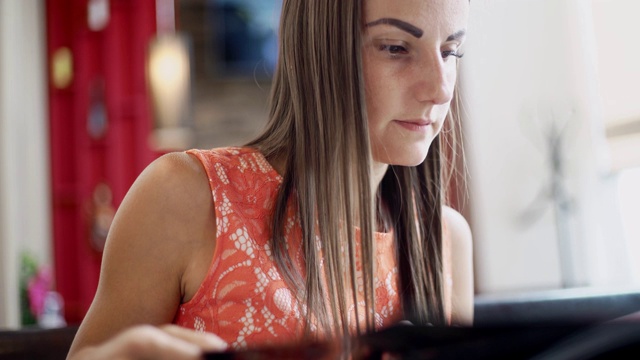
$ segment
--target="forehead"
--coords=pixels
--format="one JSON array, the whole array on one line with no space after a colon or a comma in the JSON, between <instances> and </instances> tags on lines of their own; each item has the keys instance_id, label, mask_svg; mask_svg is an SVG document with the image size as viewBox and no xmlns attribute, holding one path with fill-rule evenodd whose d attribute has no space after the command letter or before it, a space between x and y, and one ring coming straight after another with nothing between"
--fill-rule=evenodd
<instances>
[{"instance_id":1,"label":"forehead","mask_svg":"<svg viewBox=\"0 0 640 360\"><path fill-rule=\"evenodd\" d=\"M380 18L396 18L410 23L413 25L423 28L426 32L433 27L443 28L443 30L454 31L461 29L466 28L467 24L469 9L469 0L363 0L365 23L374 21Z\"/></svg>"}]
</instances>

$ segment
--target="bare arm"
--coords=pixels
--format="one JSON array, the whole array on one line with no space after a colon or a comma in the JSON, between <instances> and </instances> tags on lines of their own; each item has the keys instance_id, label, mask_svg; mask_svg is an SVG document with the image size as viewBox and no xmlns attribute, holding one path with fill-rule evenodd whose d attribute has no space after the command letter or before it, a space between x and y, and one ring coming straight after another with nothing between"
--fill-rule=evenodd
<instances>
[{"instance_id":1,"label":"bare arm","mask_svg":"<svg viewBox=\"0 0 640 360\"><path fill-rule=\"evenodd\" d=\"M200 333L174 325L166 325L159 327L155 327L147 325L139 325L128 329L98 346L86 346L72 355L73 360L110 360L145 359L168 360L191 360L202 359L202 351L219 351L226 348L227 344L215 335L207 333Z\"/></svg>"},{"instance_id":2,"label":"bare arm","mask_svg":"<svg viewBox=\"0 0 640 360\"><path fill-rule=\"evenodd\" d=\"M138 178L121 204L109 233L104 253L98 290L91 306L75 338L69 353L69 358L83 348L100 344L131 326L144 324L155 325L170 323L180 303L193 295L203 278L212 255L215 239L215 216L207 178L196 159L184 153L177 153L163 156L150 165ZM149 330L149 327L140 327L131 331L143 339L142 343L151 347L158 336L175 336L176 332ZM125 343L130 342L131 337L120 337L120 343ZM113 347L119 344L117 338L109 344Z\"/></svg>"},{"instance_id":3,"label":"bare arm","mask_svg":"<svg viewBox=\"0 0 640 360\"><path fill-rule=\"evenodd\" d=\"M453 288L452 291L452 325L472 326L473 322L474 290L473 267L472 244L472 235L468 224L464 217L452 208L445 207L443 211L443 221L446 222L450 238L451 250L451 261Z\"/></svg>"}]
</instances>

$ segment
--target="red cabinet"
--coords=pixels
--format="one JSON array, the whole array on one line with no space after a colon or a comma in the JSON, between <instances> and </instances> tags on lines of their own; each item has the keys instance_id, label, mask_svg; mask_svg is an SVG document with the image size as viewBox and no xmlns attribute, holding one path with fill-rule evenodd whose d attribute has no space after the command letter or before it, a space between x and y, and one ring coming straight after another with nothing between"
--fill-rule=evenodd
<instances>
[{"instance_id":1,"label":"red cabinet","mask_svg":"<svg viewBox=\"0 0 640 360\"><path fill-rule=\"evenodd\" d=\"M155 0L116 0L100 1L102 15L107 15L107 26L96 31L89 28L89 5L96 5L94 0L46 0L47 61L49 73L48 91L50 116L51 176L53 203L53 229L56 287L65 300L65 317L70 324L78 323L87 311L95 293L101 260L100 241L110 217L137 176L156 156L147 143L152 127L152 113L145 77L146 48L156 31ZM71 80L64 85L53 81L62 64L56 63L61 49L68 49L72 59L65 59L72 70Z\"/></svg>"}]
</instances>

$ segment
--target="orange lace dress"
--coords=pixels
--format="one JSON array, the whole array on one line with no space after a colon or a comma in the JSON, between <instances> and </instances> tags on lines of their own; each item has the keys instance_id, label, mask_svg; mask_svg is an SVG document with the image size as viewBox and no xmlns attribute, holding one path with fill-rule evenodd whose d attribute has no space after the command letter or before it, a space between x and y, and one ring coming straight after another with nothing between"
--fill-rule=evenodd
<instances>
[{"instance_id":1,"label":"orange lace dress","mask_svg":"<svg viewBox=\"0 0 640 360\"><path fill-rule=\"evenodd\" d=\"M302 339L305 307L297 305L296 296L297 289L289 289L275 264L268 241L270 235L271 213L282 179L260 152L251 148L222 148L210 150L193 150L187 151L199 159L207 173L215 205L217 229L216 244L211 264L205 279L191 300L180 305L173 323L187 328L215 333L236 349L269 345L280 345ZM398 293L398 279L394 253L393 234L375 233L377 257L375 287L375 316L377 329L400 321L401 311ZM303 268L303 258L300 237L301 231L295 215L290 209L287 216L285 234L290 254L296 266ZM446 290L445 303L449 305L450 290ZM448 314L451 306L445 305ZM445 264L449 257L445 255ZM447 274L449 287L451 282Z\"/></svg>"}]
</instances>

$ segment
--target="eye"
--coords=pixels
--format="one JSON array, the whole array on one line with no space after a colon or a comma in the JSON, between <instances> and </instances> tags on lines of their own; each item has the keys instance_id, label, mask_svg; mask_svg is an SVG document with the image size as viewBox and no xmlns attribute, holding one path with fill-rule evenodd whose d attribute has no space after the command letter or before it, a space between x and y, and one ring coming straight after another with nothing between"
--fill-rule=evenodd
<instances>
[{"instance_id":1,"label":"eye","mask_svg":"<svg viewBox=\"0 0 640 360\"><path fill-rule=\"evenodd\" d=\"M382 44L378 45L378 50L384 52L388 53L391 57L397 57L408 54L408 51L406 47L401 45L385 44Z\"/></svg>"},{"instance_id":2,"label":"eye","mask_svg":"<svg viewBox=\"0 0 640 360\"><path fill-rule=\"evenodd\" d=\"M442 58L445 59L446 59L452 56L457 58L461 58L465 55L463 54L461 54L456 51L451 50L447 50L442 52Z\"/></svg>"}]
</instances>

